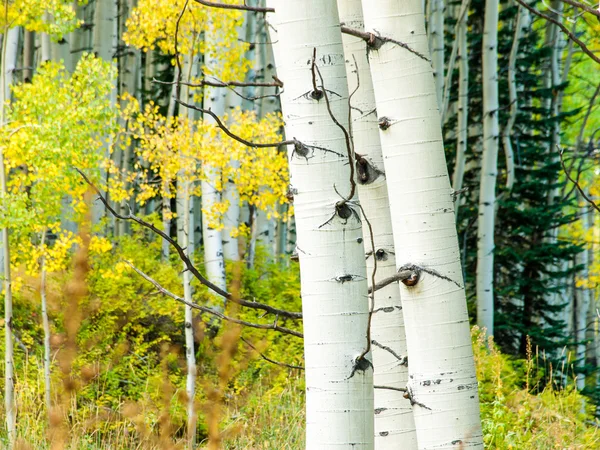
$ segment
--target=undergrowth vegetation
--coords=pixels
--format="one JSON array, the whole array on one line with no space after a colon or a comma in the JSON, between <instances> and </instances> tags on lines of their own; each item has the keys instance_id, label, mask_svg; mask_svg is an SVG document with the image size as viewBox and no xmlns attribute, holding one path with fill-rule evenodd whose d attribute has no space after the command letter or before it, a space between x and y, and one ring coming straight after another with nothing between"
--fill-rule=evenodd
<instances>
[{"instance_id":1,"label":"undergrowth vegetation","mask_svg":"<svg viewBox=\"0 0 600 450\"><path fill-rule=\"evenodd\" d=\"M183 305L162 294L130 268L132 264L175 294L181 295L180 261L160 262L160 242L134 226L131 236L121 238L115 243L97 237L77 246L88 268L80 281L76 270L69 268L73 252L63 252L64 263L54 265L46 286L52 334L52 410L48 412L44 402L43 331L40 315L40 282L35 266L16 266L14 330L19 343L15 358L17 406L18 448L126 449L183 448L186 418L184 327ZM209 439L228 449L303 449L304 434L304 389L301 371L267 361L302 366L302 339L268 330L254 329L221 321L217 335L208 326L210 318L198 312L194 325L197 342L198 375L196 404L199 448L205 448ZM473 338L480 390L484 434L487 448L510 449L583 449L600 448L598 424L584 398L566 380L552 380L553 371L530 346L527 360L514 360L503 354L475 328ZM271 259L259 249L253 269L228 266L229 283L239 285L239 297L294 311L300 311L299 272L296 263ZM257 310L240 309L230 302L225 313L249 322L268 324L270 319ZM194 302L205 305L218 301L203 286L196 284ZM278 324L301 332L301 324L278 317ZM75 304L73 285L79 281L84 288Z\"/></svg>"}]
</instances>

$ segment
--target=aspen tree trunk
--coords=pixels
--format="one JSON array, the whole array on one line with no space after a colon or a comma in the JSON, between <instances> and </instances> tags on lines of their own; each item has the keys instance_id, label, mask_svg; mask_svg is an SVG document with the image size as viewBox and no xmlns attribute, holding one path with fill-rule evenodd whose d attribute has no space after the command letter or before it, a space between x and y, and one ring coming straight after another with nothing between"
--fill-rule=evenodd
<instances>
[{"instance_id":1,"label":"aspen tree trunk","mask_svg":"<svg viewBox=\"0 0 600 450\"><path fill-rule=\"evenodd\" d=\"M468 10L465 10L463 15L459 19L456 38L458 42L458 54L459 74L458 97L457 132L456 157L452 182L452 188L456 193L462 189L465 170L466 156L468 141L469 85L469 67L467 37ZM454 203L455 213L457 217L460 204L460 197L456 197Z\"/></svg>"},{"instance_id":2,"label":"aspen tree trunk","mask_svg":"<svg viewBox=\"0 0 600 450\"><path fill-rule=\"evenodd\" d=\"M575 326L576 334L576 357L575 364L579 371L576 380L577 390L583 390L585 386L585 377L581 371L584 367L586 363L586 337L588 314L591 302L591 298L590 291L586 285L579 286L576 283L575 292L577 304L576 313L576 322ZM587 247L576 255L576 264L583 267L577 278L587 281L589 277L588 267L589 261L589 251ZM588 211L587 204L579 208L582 214L582 221L583 235L586 236L589 230L589 224L587 215L596 213L593 211Z\"/></svg>"},{"instance_id":3,"label":"aspen tree trunk","mask_svg":"<svg viewBox=\"0 0 600 450\"><path fill-rule=\"evenodd\" d=\"M483 154L481 166L478 231L477 266L476 290L477 296L477 323L481 328L485 328L490 336L494 334L494 237L497 169L499 128L498 119L498 111L497 44L498 22L498 0L486 0L485 7L482 60L483 80Z\"/></svg>"},{"instance_id":4,"label":"aspen tree trunk","mask_svg":"<svg viewBox=\"0 0 600 450\"><path fill-rule=\"evenodd\" d=\"M12 284L10 261L10 253L8 224L1 229L2 259L2 267L4 298L5 368L5 387L4 394L7 431L7 444L9 449L13 448L16 432L16 407L14 397L14 359L12 325L13 308L12 301ZM13 80L13 71L16 66L19 36L19 28L15 27L11 29L5 28L2 41L2 46L0 76L0 126L5 126L5 103L10 100L10 86ZM8 196L7 185L7 175L3 152L4 146L0 146L0 197Z\"/></svg>"},{"instance_id":5,"label":"aspen tree trunk","mask_svg":"<svg viewBox=\"0 0 600 450\"><path fill-rule=\"evenodd\" d=\"M112 61L117 49L119 40L118 37L117 8L117 0L97 0L95 4L93 23L92 43L94 52L97 56L105 61ZM101 203L96 200L92 205L92 223L97 223L106 213L105 209ZM117 102L117 86L115 80L115 85L111 93L111 106L116 106ZM102 168L100 172L103 181L108 185L109 181L107 172ZM110 157L109 150L111 145L105 145L104 149L106 160ZM114 224L114 218L111 218Z\"/></svg>"},{"instance_id":6,"label":"aspen tree trunk","mask_svg":"<svg viewBox=\"0 0 600 450\"><path fill-rule=\"evenodd\" d=\"M188 448L192 449L195 447L197 418L195 406L195 396L196 370L195 348L193 322L193 309L187 305L185 307L185 335L187 374L186 383L187 405L187 420ZM183 225L184 229L182 243L183 248L187 248L188 257L193 257L192 253L189 249L193 234L193 230L190 226L191 222L190 187L189 179L182 182L184 186L183 211ZM184 298L188 303L193 303L191 280L191 273L184 266L183 275Z\"/></svg>"},{"instance_id":7,"label":"aspen tree trunk","mask_svg":"<svg viewBox=\"0 0 600 450\"><path fill-rule=\"evenodd\" d=\"M33 76L35 63L35 32L26 30L24 32L23 57L23 82L27 83L31 82Z\"/></svg>"},{"instance_id":8,"label":"aspen tree trunk","mask_svg":"<svg viewBox=\"0 0 600 450\"><path fill-rule=\"evenodd\" d=\"M445 52L444 45L444 8L445 10L444 0L429 0L431 7L430 23L428 23L429 45L433 66L434 76L436 87L436 93L438 104L438 108L442 110L444 86L444 71L445 61L444 56Z\"/></svg>"},{"instance_id":9,"label":"aspen tree trunk","mask_svg":"<svg viewBox=\"0 0 600 450\"><path fill-rule=\"evenodd\" d=\"M193 187L193 182L191 178L196 171L184 166L178 173L176 197L177 215L177 238L189 259L194 260L194 220L193 205L190 192ZM187 407L187 447L191 450L195 447L197 420L195 405L195 387L197 374L193 322L193 309L185 304L185 339L187 372L186 381ZM183 81L189 82L196 77L199 66L192 52L183 56ZM184 299L189 303L193 302L192 276L184 264L182 274L184 293ZM189 104L193 103L193 97L188 86L182 85L180 89L181 97L184 102ZM188 120L195 120L195 110L189 109L181 113L181 115L187 114Z\"/></svg>"},{"instance_id":10,"label":"aspen tree trunk","mask_svg":"<svg viewBox=\"0 0 600 450\"><path fill-rule=\"evenodd\" d=\"M221 192L218 188L221 175L218 170L204 163L202 168L204 175L201 182L202 200L202 222L204 250L204 259L206 275L209 280L222 289L226 289L226 283L222 231L211 226L210 213L214 205L222 201ZM226 89L205 87L204 96L204 108L209 110L221 117L225 114ZM210 57L207 57L206 66L214 66L217 62ZM214 41L215 37L209 28L206 39ZM213 118L205 115L204 122L210 124L215 122ZM213 41L213 45L218 44Z\"/></svg>"},{"instance_id":11,"label":"aspen tree trunk","mask_svg":"<svg viewBox=\"0 0 600 450\"><path fill-rule=\"evenodd\" d=\"M410 270L412 277L400 286L409 358L407 394L412 401L419 449L460 448L483 448L475 370L450 185L445 161L435 83L430 63L421 1L364 0L365 30L400 43L384 42L378 50L369 52L385 170L390 196L390 204L397 270Z\"/></svg>"},{"instance_id":12,"label":"aspen tree trunk","mask_svg":"<svg viewBox=\"0 0 600 450\"><path fill-rule=\"evenodd\" d=\"M510 112L508 121L502 132L502 143L505 151L507 175L506 186L507 191L510 192L514 184L515 177L514 154L511 139L512 130L515 123L518 110L518 104L516 78L516 62L519 50L520 41L527 21L526 17L528 10L519 4L514 33L513 42L509 56L508 71L508 78L509 98Z\"/></svg>"},{"instance_id":13,"label":"aspen tree trunk","mask_svg":"<svg viewBox=\"0 0 600 450\"><path fill-rule=\"evenodd\" d=\"M351 101L352 135L357 154L359 193L364 212L372 227L374 248L371 242L371 233L367 221L363 219L363 235L365 246L368 284L372 285L372 274L376 264L375 283L395 275L396 263L388 194L377 119L375 112L375 101L366 45L362 39L344 33L343 40L349 92L354 92ZM382 386L402 389L406 387L408 376L406 339L400 292L395 282L375 292L371 331L371 338L374 368L375 450L399 449L408 450L417 448L415 425L410 401L404 397L401 391L376 388ZM338 0L338 4L341 24L364 32L364 24L361 0Z\"/></svg>"},{"instance_id":14,"label":"aspen tree trunk","mask_svg":"<svg viewBox=\"0 0 600 450\"><path fill-rule=\"evenodd\" d=\"M41 276L40 286L41 308L41 312L43 324L44 336L44 371L45 393L45 401L48 418L50 421L50 414L52 406L51 401L51 356L50 339L51 335L48 314L46 288L46 272L45 255L46 251L45 246L47 232L45 229L42 233L41 240L42 255L40 263L40 270Z\"/></svg>"},{"instance_id":15,"label":"aspen tree trunk","mask_svg":"<svg viewBox=\"0 0 600 450\"><path fill-rule=\"evenodd\" d=\"M349 126L348 91L338 13L335 0L276 0L276 21L278 29L277 73L287 85L281 97L287 137L299 140L288 148L297 228L303 310L306 392L306 449L373 449L373 393L371 356L369 351L368 314L366 271L360 215L355 186L354 169L342 130L333 121L328 110L347 131Z\"/></svg>"}]
</instances>

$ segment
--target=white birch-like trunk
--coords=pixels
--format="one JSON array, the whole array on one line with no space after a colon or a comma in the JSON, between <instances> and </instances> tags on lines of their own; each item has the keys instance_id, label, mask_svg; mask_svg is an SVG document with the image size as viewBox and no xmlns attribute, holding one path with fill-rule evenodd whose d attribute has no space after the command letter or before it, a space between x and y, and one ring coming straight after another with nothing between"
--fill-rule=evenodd
<instances>
[{"instance_id":1,"label":"white birch-like trunk","mask_svg":"<svg viewBox=\"0 0 600 450\"><path fill-rule=\"evenodd\" d=\"M351 103L352 134L358 161L357 167L360 199L365 215L372 227L374 248L372 248L371 233L367 221L363 219L363 235L365 246L368 284L372 286L372 276L376 262L375 283L394 275L396 271L396 263L388 194L375 107L375 100L365 41L345 33L343 39L349 92L354 92ZM400 291L395 282L375 292L371 331L371 338L374 368L375 450L401 449L408 450L417 448L416 432L411 403L401 391L379 388L384 386L399 389L405 388L408 381L408 360ZM361 0L338 0L340 20L344 25L364 32L364 24Z\"/></svg>"},{"instance_id":2,"label":"white birch-like trunk","mask_svg":"<svg viewBox=\"0 0 600 450\"><path fill-rule=\"evenodd\" d=\"M581 370L586 364L586 333L588 325L588 312L591 302L591 293L587 286L576 286L575 293L577 305L575 330L576 336L576 359L575 364ZM583 270L580 271L577 277L587 281L589 277L589 251L586 244L583 250L576 255L576 264L582 266ZM589 221L587 215L596 213L593 211L588 211L587 204L579 208L582 215L581 224L582 222L583 235L586 236L589 230ZM585 386L585 377L582 373L578 373L576 380L577 390L583 390Z\"/></svg>"},{"instance_id":3,"label":"white birch-like trunk","mask_svg":"<svg viewBox=\"0 0 600 450\"><path fill-rule=\"evenodd\" d=\"M304 334L306 394L306 449L372 449L374 444L373 431L373 394L371 357L368 344L368 302L364 248L359 210L344 134L331 118L326 104L329 100L332 114L347 131L349 126L348 91L336 0L274 1L277 13L275 19L278 29L277 67L279 76L286 84L282 99L286 135L300 143L288 146L298 239L297 243L300 262Z\"/></svg>"},{"instance_id":4,"label":"white birch-like trunk","mask_svg":"<svg viewBox=\"0 0 600 450\"><path fill-rule=\"evenodd\" d=\"M210 212L215 204L222 203L222 192L218 189L221 173L216 169L207 164L202 164L203 178L201 182L202 200L202 223L204 250L204 259L206 275L209 280L220 288L225 289L226 283L222 231L217 227L211 227ZM210 110L218 116L222 118L226 110L227 89L205 87L203 108ZM209 45L218 46L213 33L209 30L206 37ZM217 65L215 61L209 57L205 63L209 67ZM205 115L204 122L210 124L215 122L213 118ZM212 305L220 308L223 305ZM221 299L219 303L225 301Z\"/></svg>"},{"instance_id":5,"label":"white birch-like trunk","mask_svg":"<svg viewBox=\"0 0 600 450\"><path fill-rule=\"evenodd\" d=\"M457 55L459 68L457 122L456 157L452 181L452 187L455 192L461 191L464 178L468 137L469 92L469 68L467 39L468 7L466 7L462 16L459 13L459 21L456 28L457 50ZM455 214L457 217L460 204L461 204L460 197L456 197L454 202ZM445 88L448 89L450 82Z\"/></svg>"},{"instance_id":6,"label":"white birch-like trunk","mask_svg":"<svg viewBox=\"0 0 600 450\"><path fill-rule=\"evenodd\" d=\"M483 448L476 378L469 325L450 185L445 161L435 83L430 62L421 1L363 0L366 30L403 43L407 48L388 42L376 51L369 52L385 170L390 196L390 204L397 270L410 269L417 278L400 286L409 358L407 394L412 400L419 449L460 448Z\"/></svg>"},{"instance_id":7,"label":"white birch-like trunk","mask_svg":"<svg viewBox=\"0 0 600 450\"><path fill-rule=\"evenodd\" d=\"M5 366L5 385L4 394L7 431L7 444L9 449L13 448L16 432L16 408L14 396L14 357L12 327L12 317L13 313L9 238L8 227L3 227L0 232L1 237L2 271L4 298ZM10 100L10 86L13 80L13 71L16 66L19 37L19 29L17 27L10 29L5 28L2 43L0 75L0 126L4 127L6 123L5 110L5 103ZM4 158L4 146L0 146L0 197L8 196L7 185L7 175Z\"/></svg>"},{"instance_id":8,"label":"white birch-like trunk","mask_svg":"<svg viewBox=\"0 0 600 450\"><path fill-rule=\"evenodd\" d=\"M498 0L486 0L482 51L483 91L483 153L481 167L479 206L477 262L476 290L477 298L477 323L481 328L485 328L490 336L494 334L494 238L497 170L499 128L498 119L498 111L497 44L498 22Z\"/></svg>"},{"instance_id":9,"label":"white birch-like trunk","mask_svg":"<svg viewBox=\"0 0 600 450\"><path fill-rule=\"evenodd\" d=\"M506 188L509 193L514 184L515 176L514 153L512 146L511 137L513 127L515 123L518 110L517 85L516 82L516 62L519 50L520 41L523 33L524 26L527 21L526 17L528 10L519 4L514 33L513 42L509 56L508 71L508 78L509 98L510 112L508 121L502 132L502 143L505 151L507 178L506 181Z\"/></svg>"},{"instance_id":10,"label":"white birch-like trunk","mask_svg":"<svg viewBox=\"0 0 600 450\"><path fill-rule=\"evenodd\" d=\"M27 83L31 82L33 76L35 63L35 32L26 30L24 31L23 56L23 82Z\"/></svg>"},{"instance_id":11,"label":"white birch-like trunk","mask_svg":"<svg viewBox=\"0 0 600 450\"><path fill-rule=\"evenodd\" d=\"M445 52L444 43L444 0L429 0L431 7L430 20L428 24L429 46L433 66L433 70L436 87L436 94L439 110L442 110L444 86L444 73L445 61L444 56Z\"/></svg>"},{"instance_id":12,"label":"white birch-like trunk","mask_svg":"<svg viewBox=\"0 0 600 450\"><path fill-rule=\"evenodd\" d=\"M50 341L51 335L48 314L47 302L46 285L45 244L47 231L45 229L42 234L41 241L42 255L40 265L40 287L41 311L44 334L44 365L45 399L47 414L49 419L50 412L52 407L51 400L51 352Z\"/></svg>"},{"instance_id":13,"label":"white birch-like trunk","mask_svg":"<svg viewBox=\"0 0 600 450\"><path fill-rule=\"evenodd\" d=\"M100 0L95 3L93 22L92 42L94 53L105 61L112 61L118 47L118 43L117 0ZM106 213L104 206L97 200L92 203L92 223L97 223ZM115 80L111 95L111 106L116 106L117 102L117 86ZM100 171L102 180L108 185L109 184L108 175L105 169L102 167ZM104 145L105 158L108 160L109 156L110 143ZM111 215L111 220L114 224L115 220ZM121 152L116 150L115 153Z\"/></svg>"},{"instance_id":14,"label":"white birch-like trunk","mask_svg":"<svg viewBox=\"0 0 600 450\"><path fill-rule=\"evenodd\" d=\"M197 417L194 399L195 399L196 367L194 334L193 323L193 309L187 305L185 307L185 334L186 356L187 372L186 383L187 405L187 418L188 448L193 449L195 444ZM190 249L190 244L192 240L193 232L191 225L190 182L187 180L182 180L183 188L183 212L182 219L183 231L181 234L181 246L186 249L187 256L193 259L193 255ZM184 264L183 276L184 298L189 303L193 303L191 280L191 275L190 271L186 269Z\"/></svg>"}]
</instances>

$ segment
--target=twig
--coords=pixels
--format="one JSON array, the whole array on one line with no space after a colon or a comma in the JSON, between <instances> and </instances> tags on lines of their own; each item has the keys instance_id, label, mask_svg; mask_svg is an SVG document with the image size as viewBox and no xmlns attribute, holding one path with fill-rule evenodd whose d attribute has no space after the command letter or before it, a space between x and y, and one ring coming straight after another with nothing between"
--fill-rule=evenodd
<instances>
[{"instance_id":1,"label":"twig","mask_svg":"<svg viewBox=\"0 0 600 450\"><path fill-rule=\"evenodd\" d=\"M400 388L388 386L378 385L374 385L373 388L376 389L381 389L397 391L402 392L407 392L409 391L405 388Z\"/></svg>"},{"instance_id":2,"label":"twig","mask_svg":"<svg viewBox=\"0 0 600 450\"><path fill-rule=\"evenodd\" d=\"M369 294L371 294L375 291L379 290L394 282L403 281L410 279L414 274L414 270L403 270L398 272L392 276L384 279L373 285L375 288L369 288Z\"/></svg>"},{"instance_id":3,"label":"twig","mask_svg":"<svg viewBox=\"0 0 600 450\"><path fill-rule=\"evenodd\" d=\"M563 157L564 150L558 145L557 146L559 153L560 159L563 170L567 178L575 185L577 189L585 200L591 205L600 213L600 207L589 197L587 195L576 180L572 178L569 172L566 167Z\"/></svg>"},{"instance_id":4,"label":"twig","mask_svg":"<svg viewBox=\"0 0 600 450\"><path fill-rule=\"evenodd\" d=\"M198 83L193 83L183 82L179 83L190 87L202 87L206 86L213 87L278 87L282 88L284 85L282 81L277 77L273 76L274 82L236 82L238 81L224 82L219 80L215 81L202 80ZM160 80L153 78L153 82L158 84L169 85L175 84L178 82L172 82Z\"/></svg>"},{"instance_id":5,"label":"twig","mask_svg":"<svg viewBox=\"0 0 600 450\"><path fill-rule=\"evenodd\" d=\"M276 361L268 357L262 353L252 344L248 341L242 337L240 337L240 341L241 340L245 343L252 349L263 359L270 363L284 367L290 368L291 369L304 370L306 369L302 366L291 365L289 364Z\"/></svg>"},{"instance_id":6,"label":"twig","mask_svg":"<svg viewBox=\"0 0 600 450\"><path fill-rule=\"evenodd\" d=\"M414 54L425 61L430 62L428 58L405 43L386 37L379 36L373 33L350 28L344 25L341 25L341 32L350 35L363 39L371 49L376 50L380 49L385 43L393 43L401 47Z\"/></svg>"},{"instance_id":7,"label":"twig","mask_svg":"<svg viewBox=\"0 0 600 450\"><path fill-rule=\"evenodd\" d=\"M302 334L294 330L279 326L276 321L271 324L261 324L253 323L227 316L224 314L211 308L199 305L195 303L187 301L183 298L176 295L165 288L159 283L129 262L125 261L133 270L146 280L154 285L160 292L169 297L192 308L215 316L223 320L226 320L241 325L253 328L272 330L302 338L304 338Z\"/></svg>"},{"instance_id":8,"label":"twig","mask_svg":"<svg viewBox=\"0 0 600 450\"><path fill-rule=\"evenodd\" d=\"M224 131L227 136L247 146L257 148L270 148L293 144L296 146L300 144L298 140L288 140L275 143L269 143L263 144L251 142L235 134L229 130L221 120L217 114L208 109L201 108L187 103L177 99L176 102L184 106L211 116L214 119L217 126Z\"/></svg>"},{"instance_id":9,"label":"twig","mask_svg":"<svg viewBox=\"0 0 600 450\"><path fill-rule=\"evenodd\" d=\"M202 5L210 7L235 10L247 11L264 13L275 12L275 8L243 5L235 5L216 2L204 0L193 0Z\"/></svg>"},{"instance_id":10,"label":"twig","mask_svg":"<svg viewBox=\"0 0 600 450\"><path fill-rule=\"evenodd\" d=\"M543 13L532 7L522 0L515 0L520 4L527 9L533 14L538 16L552 23L558 27L573 41L580 47L583 52L596 62L600 64L600 57L596 56L581 40L559 21L548 15Z\"/></svg>"},{"instance_id":11,"label":"twig","mask_svg":"<svg viewBox=\"0 0 600 450\"><path fill-rule=\"evenodd\" d=\"M561 0L561 1L570 5L576 8L579 8L589 13L594 15L600 19L600 10L593 9L593 8L584 3L579 2L572 0Z\"/></svg>"},{"instance_id":12,"label":"twig","mask_svg":"<svg viewBox=\"0 0 600 450\"><path fill-rule=\"evenodd\" d=\"M187 268L198 280L202 284L214 292L220 295L228 300L246 307L262 310L269 313L293 319L298 319L302 318L302 313L298 312L292 312L272 307L262 303L245 300L237 299L230 293L217 286L205 278L194 265L186 254L185 250L173 239L167 234L150 223L130 213L126 215L121 214L114 210L114 209L98 189L80 169L76 168L74 169L82 176L85 181L95 192L101 201L112 215L122 220L130 220L152 231L168 242L177 252L180 258Z\"/></svg>"},{"instance_id":13,"label":"twig","mask_svg":"<svg viewBox=\"0 0 600 450\"><path fill-rule=\"evenodd\" d=\"M183 76L183 74L179 55L178 44L178 36L180 23L183 16L188 6L189 0L186 1L177 19L176 24L174 38L174 49L177 68L176 94L176 99L180 99L181 89L181 83Z\"/></svg>"}]
</instances>

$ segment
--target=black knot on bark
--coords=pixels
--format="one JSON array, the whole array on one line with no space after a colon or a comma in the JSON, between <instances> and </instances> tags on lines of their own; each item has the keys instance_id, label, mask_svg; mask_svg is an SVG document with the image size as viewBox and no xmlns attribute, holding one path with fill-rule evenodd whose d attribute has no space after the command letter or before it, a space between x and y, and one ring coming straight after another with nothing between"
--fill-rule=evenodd
<instances>
[{"instance_id":1,"label":"black knot on bark","mask_svg":"<svg viewBox=\"0 0 600 450\"><path fill-rule=\"evenodd\" d=\"M317 90L313 90L310 94L311 98L312 98L318 101L323 98L324 94L322 90L321 90L315 89Z\"/></svg>"},{"instance_id":2,"label":"black knot on bark","mask_svg":"<svg viewBox=\"0 0 600 450\"><path fill-rule=\"evenodd\" d=\"M356 162L357 180L359 184L363 185L367 185L373 183L378 177L380 173L366 158L360 155L356 155Z\"/></svg>"},{"instance_id":3,"label":"black knot on bark","mask_svg":"<svg viewBox=\"0 0 600 450\"><path fill-rule=\"evenodd\" d=\"M390 119L387 117L384 116L380 118L378 124L380 129L383 130L387 130L391 125L392 124Z\"/></svg>"},{"instance_id":4,"label":"black knot on bark","mask_svg":"<svg viewBox=\"0 0 600 450\"><path fill-rule=\"evenodd\" d=\"M336 205L336 214L341 218L345 220L349 219L352 215L352 209L348 206L346 202L338 202Z\"/></svg>"},{"instance_id":5,"label":"black knot on bark","mask_svg":"<svg viewBox=\"0 0 600 450\"><path fill-rule=\"evenodd\" d=\"M378 261L385 261L388 259L388 255L386 251L385 250L380 248L375 252L375 256Z\"/></svg>"},{"instance_id":6,"label":"black knot on bark","mask_svg":"<svg viewBox=\"0 0 600 450\"><path fill-rule=\"evenodd\" d=\"M300 141L295 140L294 143L294 150L296 154L302 157L308 157L309 153L310 153L310 149Z\"/></svg>"}]
</instances>

